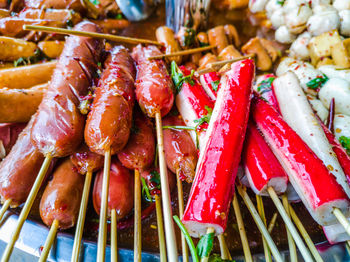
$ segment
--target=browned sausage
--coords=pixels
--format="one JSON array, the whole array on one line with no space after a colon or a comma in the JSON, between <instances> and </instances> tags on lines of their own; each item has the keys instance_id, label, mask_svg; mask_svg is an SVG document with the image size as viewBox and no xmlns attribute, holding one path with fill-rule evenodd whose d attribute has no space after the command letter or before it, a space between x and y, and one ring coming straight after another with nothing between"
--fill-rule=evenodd
<instances>
[{"instance_id":1,"label":"browned sausage","mask_svg":"<svg viewBox=\"0 0 350 262\"><path fill-rule=\"evenodd\" d=\"M199 68L197 69L202 69L206 67L209 64L217 61L217 57L211 53L208 53L204 56L203 56L199 62Z\"/></svg>"},{"instance_id":2,"label":"browned sausage","mask_svg":"<svg viewBox=\"0 0 350 262\"><path fill-rule=\"evenodd\" d=\"M85 37L72 36L68 37L63 51L59 59L48 89L39 107L31 132L31 139L35 146L45 155L49 153L56 157L62 157L74 153L77 148L81 143L83 139L85 116L82 115L79 110L80 97L87 95L92 79L92 73L97 69L96 62L97 63L101 53L102 44L100 40ZM97 26L89 21L83 21L73 28L76 30L97 32L99 31Z\"/></svg>"},{"instance_id":3,"label":"browned sausage","mask_svg":"<svg viewBox=\"0 0 350 262\"><path fill-rule=\"evenodd\" d=\"M228 40L230 44L234 45L235 47L239 47L240 45L240 41L238 33L236 29L233 25L229 24L228 24L224 26L224 30L226 34Z\"/></svg>"},{"instance_id":4,"label":"browned sausage","mask_svg":"<svg viewBox=\"0 0 350 262\"><path fill-rule=\"evenodd\" d=\"M79 13L72 11L74 10L62 9L38 9L28 8L21 11L18 15L18 17L22 18L33 19L41 19L55 21L59 21L68 26L72 26L80 22L82 19Z\"/></svg>"},{"instance_id":5,"label":"browned sausage","mask_svg":"<svg viewBox=\"0 0 350 262\"><path fill-rule=\"evenodd\" d=\"M0 159L4 158L10 151L13 146L16 142L19 135L23 130L27 124L25 123L2 123L4 124L0 124L0 153L1 151Z\"/></svg>"},{"instance_id":6,"label":"browned sausage","mask_svg":"<svg viewBox=\"0 0 350 262\"><path fill-rule=\"evenodd\" d=\"M106 68L103 72L97 88L95 92L95 98L92 105L92 108L88 116L85 129L85 141L91 151L103 155L110 148L111 154L115 154L125 146L129 138L130 131L132 120L132 112L134 101L134 88L135 70L133 61L126 49L122 47L117 47L112 50L110 55L106 62Z\"/></svg>"},{"instance_id":7,"label":"browned sausage","mask_svg":"<svg viewBox=\"0 0 350 262\"><path fill-rule=\"evenodd\" d=\"M84 5L83 7L82 1L78 0L24 0L25 2L25 7L29 8L38 9L45 7L45 8L60 9L71 9L78 12L84 12L85 10Z\"/></svg>"},{"instance_id":8,"label":"browned sausage","mask_svg":"<svg viewBox=\"0 0 350 262\"><path fill-rule=\"evenodd\" d=\"M205 46L209 45L209 43L208 36L206 32L201 32L197 34L196 39L197 37L197 42L198 42L200 46Z\"/></svg>"},{"instance_id":9,"label":"browned sausage","mask_svg":"<svg viewBox=\"0 0 350 262\"><path fill-rule=\"evenodd\" d=\"M232 45L229 45L220 52L219 56L220 60L226 60L238 58L242 57L242 56L238 50Z\"/></svg>"},{"instance_id":10,"label":"browned sausage","mask_svg":"<svg viewBox=\"0 0 350 262\"><path fill-rule=\"evenodd\" d=\"M105 18L107 19L97 20L93 20L93 22L94 22L101 27L104 33L109 33L114 34L118 33L118 31L123 29L130 25L130 23L128 20L124 19L117 19Z\"/></svg>"},{"instance_id":11,"label":"browned sausage","mask_svg":"<svg viewBox=\"0 0 350 262\"><path fill-rule=\"evenodd\" d=\"M10 152L0 164L0 196L2 202L8 199L12 199L11 207L16 207L25 202L42 164L44 157L32 144L30 138L30 132L34 117L33 118L19 136L15 144Z\"/></svg>"},{"instance_id":12,"label":"browned sausage","mask_svg":"<svg viewBox=\"0 0 350 262\"><path fill-rule=\"evenodd\" d=\"M139 44L133 51L133 57L136 61L138 70L136 84L135 82L136 90L136 98L143 112L147 114L150 117L155 117L156 112L160 112L163 117L171 110L174 100L174 89L172 80L167 71L166 65L163 60L148 60L148 57L162 54L158 48L154 46L143 47Z\"/></svg>"},{"instance_id":13,"label":"browned sausage","mask_svg":"<svg viewBox=\"0 0 350 262\"><path fill-rule=\"evenodd\" d=\"M117 219L120 219L124 217L132 210L133 206L134 197L133 196L133 177L127 168L123 167L117 158L113 158L111 164L109 185L108 208L108 212L109 216L112 209L116 209ZM95 211L99 214L100 208L102 190L103 170L96 175L94 184L93 193L93 203Z\"/></svg>"},{"instance_id":14,"label":"browned sausage","mask_svg":"<svg viewBox=\"0 0 350 262\"><path fill-rule=\"evenodd\" d=\"M101 155L91 152L88 147L84 144L75 152L75 153L71 155L71 160L73 164L78 170L79 173L84 174L85 174L90 171L91 172L95 172L102 168L104 163L104 159Z\"/></svg>"},{"instance_id":15,"label":"browned sausage","mask_svg":"<svg viewBox=\"0 0 350 262\"><path fill-rule=\"evenodd\" d=\"M181 50L180 46L176 39L175 40L175 35L172 29L168 27L164 26L162 26L157 28L156 33L156 37L158 42L164 44L165 48L165 53L167 54L177 52ZM183 57L179 56L175 56L173 57L169 57L168 61L174 61L178 64L180 64Z\"/></svg>"},{"instance_id":16,"label":"browned sausage","mask_svg":"<svg viewBox=\"0 0 350 262\"><path fill-rule=\"evenodd\" d=\"M150 166L153 162L155 153L155 136L152 125L151 121L140 113L137 113L134 119L133 127L131 131L130 139L124 149L118 153L118 157L121 163L126 167L133 170L136 169L141 171L146 168Z\"/></svg>"},{"instance_id":17,"label":"browned sausage","mask_svg":"<svg viewBox=\"0 0 350 262\"><path fill-rule=\"evenodd\" d=\"M45 224L50 227L54 220L58 220L60 229L66 229L74 226L77 220L80 206L80 202L84 184L84 176L78 173L78 172L69 158L67 158L57 167L53 174L52 178L47 185L42 196L40 203L40 216Z\"/></svg>"},{"instance_id":18,"label":"browned sausage","mask_svg":"<svg viewBox=\"0 0 350 262\"><path fill-rule=\"evenodd\" d=\"M209 44L217 47L217 54L218 54L229 44L225 33L224 26L218 26L209 30L208 29L208 34Z\"/></svg>"},{"instance_id":19,"label":"browned sausage","mask_svg":"<svg viewBox=\"0 0 350 262\"><path fill-rule=\"evenodd\" d=\"M192 183L195 173L195 169L197 164L198 156L197 150L189 133L185 130L167 129L163 129L164 143L164 147L166 162L169 169L174 173L179 172L179 176L181 180L185 180L189 183ZM163 126L186 126L180 116L168 116L163 119Z\"/></svg>"}]
</instances>

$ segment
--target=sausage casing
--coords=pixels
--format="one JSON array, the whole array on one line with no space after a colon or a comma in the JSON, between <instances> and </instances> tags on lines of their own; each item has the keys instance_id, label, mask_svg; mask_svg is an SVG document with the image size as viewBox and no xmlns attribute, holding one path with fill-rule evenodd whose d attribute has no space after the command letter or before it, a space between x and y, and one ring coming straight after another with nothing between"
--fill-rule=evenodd
<instances>
[{"instance_id":1,"label":"sausage casing","mask_svg":"<svg viewBox=\"0 0 350 262\"><path fill-rule=\"evenodd\" d=\"M104 158L101 155L91 152L88 147L84 143L75 153L71 155L71 160L73 164L77 169L79 173L84 174L85 174L90 171L90 172L94 172L99 170L99 169L103 167L104 162Z\"/></svg>"}]
</instances>

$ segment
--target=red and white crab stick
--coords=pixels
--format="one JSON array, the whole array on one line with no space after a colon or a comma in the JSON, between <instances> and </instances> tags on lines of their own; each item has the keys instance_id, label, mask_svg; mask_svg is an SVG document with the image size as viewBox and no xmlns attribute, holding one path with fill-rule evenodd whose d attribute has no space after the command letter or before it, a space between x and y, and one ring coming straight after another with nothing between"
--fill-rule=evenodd
<instances>
[{"instance_id":1,"label":"red and white crab stick","mask_svg":"<svg viewBox=\"0 0 350 262\"><path fill-rule=\"evenodd\" d=\"M217 234L223 233L226 227L229 207L231 202L234 188L234 183L240 158L245 133L248 120L252 88L251 88L254 75L254 62L249 59L232 64L232 69L225 74L221 80L221 85L211 119L207 132L207 140L202 153L201 153L195 177L182 221L192 236L199 237L205 235L209 227Z\"/></svg>"}]
</instances>

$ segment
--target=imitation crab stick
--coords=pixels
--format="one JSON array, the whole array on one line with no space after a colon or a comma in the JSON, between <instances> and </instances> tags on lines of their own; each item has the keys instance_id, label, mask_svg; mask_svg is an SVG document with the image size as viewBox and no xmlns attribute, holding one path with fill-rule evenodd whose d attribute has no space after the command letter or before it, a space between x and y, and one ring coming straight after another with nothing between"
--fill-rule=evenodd
<instances>
[{"instance_id":1,"label":"imitation crab stick","mask_svg":"<svg viewBox=\"0 0 350 262\"><path fill-rule=\"evenodd\" d=\"M220 234L224 232L227 222L229 208L234 188L234 183L237 171L248 119L252 88L251 88L254 75L254 64L252 60L248 59L236 63L232 65L232 69L225 74L221 80L221 85L208 129L205 146L200 156L199 162L187 205L182 221L192 236L198 237L204 235L209 227L213 228L216 234Z\"/></svg>"},{"instance_id":2,"label":"imitation crab stick","mask_svg":"<svg viewBox=\"0 0 350 262\"><path fill-rule=\"evenodd\" d=\"M319 123L317 118L312 109L301 87L298 79L295 74L291 72L288 72L274 80L274 90L279 106L283 118L288 124L306 143L311 149L323 162L331 174L335 177L337 182L342 186L346 194L350 197L350 188L343 170L339 162L335 153Z\"/></svg>"},{"instance_id":3,"label":"imitation crab stick","mask_svg":"<svg viewBox=\"0 0 350 262\"><path fill-rule=\"evenodd\" d=\"M220 87L220 79L221 77L219 73L217 72L208 72L210 73L206 73L200 76L200 82L202 85L204 89L210 98L214 100L216 99L217 93Z\"/></svg>"},{"instance_id":4,"label":"imitation crab stick","mask_svg":"<svg viewBox=\"0 0 350 262\"><path fill-rule=\"evenodd\" d=\"M256 97L252 105L252 117L258 128L262 133L273 152L282 165L288 176L290 181L314 220L322 225L329 225L338 222L332 212L334 208L338 208L346 214L349 214L349 200L343 189L337 182L332 174L318 157L300 137L281 117L277 111L264 100Z\"/></svg>"}]
</instances>

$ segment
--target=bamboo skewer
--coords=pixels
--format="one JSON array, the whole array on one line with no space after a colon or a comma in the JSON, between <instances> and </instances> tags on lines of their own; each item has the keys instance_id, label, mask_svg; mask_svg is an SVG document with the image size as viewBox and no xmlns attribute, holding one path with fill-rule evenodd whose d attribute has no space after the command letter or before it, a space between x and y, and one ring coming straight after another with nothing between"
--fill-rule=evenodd
<instances>
[{"instance_id":1,"label":"bamboo skewer","mask_svg":"<svg viewBox=\"0 0 350 262\"><path fill-rule=\"evenodd\" d=\"M258 212L261 218L265 225L266 227L266 220L263 203L262 198L260 195L256 195L257 205ZM264 237L262 236L264 252L265 256L265 260L268 262L272 262L271 254L266 241Z\"/></svg>"},{"instance_id":2,"label":"bamboo skewer","mask_svg":"<svg viewBox=\"0 0 350 262\"><path fill-rule=\"evenodd\" d=\"M134 262L141 262L142 243L141 226L141 188L140 173L139 171L135 169L134 174L134 189L135 187L134 196Z\"/></svg>"},{"instance_id":3,"label":"bamboo skewer","mask_svg":"<svg viewBox=\"0 0 350 262\"><path fill-rule=\"evenodd\" d=\"M43 26L31 25L24 25L22 30L28 30L39 31L43 32L61 34L70 35L74 35L86 37L90 37L100 39L104 39L116 42L122 43L137 44L141 43L146 44L151 44L159 46L162 46L162 44L155 41L150 40L146 39L141 39L129 37L119 36L109 34L90 32L74 30L60 28L54 27Z\"/></svg>"},{"instance_id":4,"label":"bamboo skewer","mask_svg":"<svg viewBox=\"0 0 350 262\"><path fill-rule=\"evenodd\" d=\"M158 152L161 186L162 199L163 213L165 225L165 231L166 243L167 247L168 261L172 262L176 262L178 260L178 256L174 225L172 217L172 210L170 196L170 192L168 180L167 169L165 161L163 141L163 132L161 116L159 111L155 113L157 137Z\"/></svg>"},{"instance_id":5,"label":"bamboo skewer","mask_svg":"<svg viewBox=\"0 0 350 262\"><path fill-rule=\"evenodd\" d=\"M223 259L227 259L232 260L232 258L229 252L229 250L226 244L225 237L224 238L224 233L223 233L219 235L218 234L218 238L220 246L221 258Z\"/></svg>"},{"instance_id":6,"label":"bamboo skewer","mask_svg":"<svg viewBox=\"0 0 350 262\"><path fill-rule=\"evenodd\" d=\"M310 253L303 242L294 225L288 215L282 204L279 199L275 191L272 187L268 187L267 190L270 196L281 216L289 230L305 261L309 262L313 261L313 260Z\"/></svg>"},{"instance_id":7,"label":"bamboo skewer","mask_svg":"<svg viewBox=\"0 0 350 262\"><path fill-rule=\"evenodd\" d=\"M2 220L4 215L10 206L10 205L12 201L12 199L7 199L3 204L1 209L0 212L0 221Z\"/></svg>"},{"instance_id":8,"label":"bamboo skewer","mask_svg":"<svg viewBox=\"0 0 350 262\"><path fill-rule=\"evenodd\" d=\"M272 217L270 222L268 226L268 231L271 235L271 233L274 228L277 218L278 215L277 212L275 212Z\"/></svg>"},{"instance_id":9,"label":"bamboo skewer","mask_svg":"<svg viewBox=\"0 0 350 262\"><path fill-rule=\"evenodd\" d=\"M349 222L342 212L339 208L334 208L333 211L333 213L339 222L344 228L346 232L350 235L350 224Z\"/></svg>"},{"instance_id":10,"label":"bamboo skewer","mask_svg":"<svg viewBox=\"0 0 350 262\"><path fill-rule=\"evenodd\" d=\"M87 207L90 188L91 184L92 176L92 172L88 171L85 176L84 186L82 196L79 212L76 228L74 239L73 249L72 254L71 262L77 262L79 261L79 257L83 232L84 225L86 214Z\"/></svg>"},{"instance_id":11,"label":"bamboo skewer","mask_svg":"<svg viewBox=\"0 0 350 262\"><path fill-rule=\"evenodd\" d=\"M286 228L287 236L289 249L290 259L292 262L296 262L298 261L296 248L295 243L291 234L287 226ZM283 194L282 199L283 206L289 218L290 218L289 206L288 199L286 195L287 194Z\"/></svg>"},{"instance_id":12,"label":"bamboo skewer","mask_svg":"<svg viewBox=\"0 0 350 262\"><path fill-rule=\"evenodd\" d=\"M245 259L245 261L250 262L252 262L253 261L250 249L249 244L246 233L243 220L238 202L237 196L235 193L232 203L238 226L240 236L243 248L244 255Z\"/></svg>"},{"instance_id":13,"label":"bamboo skewer","mask_svg":"<svg viewBox=\"0 0 350 262\"><path fill-rule=\"evenodd\" d=\"M55 219L52 224L48 235L46 240L40 257L39 262L43 262L47 261L48 256L54 241L58 230L59 225L59 221L56 219Z\"/></svg>"},{"instance_id":14,"label":"bamboo skewer","mask_svg":"<svg viewBox=\"0 0 350 262\"><path fill-rule=\"evenodd\" d=\"M216 46L204 46L206 47L202 47L190 49L180 51L171 53L148 57L148 60L161 59L168 57L179 56L189 55L190 54L197 53L213 49Z\"/></svg>"},{"instance_id":15,"label":"bamboo skewer","mask_svg":"<svg viewBox=\"0 0 350 262\"><path fill-rule=\"evenodd\" d=\"M118 261L118 257L117 238L117 220L116 209L112 209L111 212L111 261L116 262Z\"/></svg>"},{"instance_id":16,"label":"bamboo skewer","mask_svg":"<svg viewBox=\"0 0 350 262\"><path fill-rule=\"evenodd\" d=\"M97 259L98 262L102 262L105 261L105 253L107 237L107 216L108 206L109 184L110 173L111 157L111 152L109 148L105 153L104 166L103 180L102 189L102 195L100 211L99 232L98 236Z\"/></svg>"},{"instance_id":17,"label":"bamboo skewer","mask_svg":"<svg viewBox=\"0 0 350 262\"><path fill-rule=\"evenodd\" d=\"M258 228L261 233L265 238L268 244L272 254L277 262L282 262L284 261L274 242L271 237L259 215L245 189L246 188L242 188L242 186L237 186L238 192L240 194L244 201L254 220Z\"/></svg>"},{"instance_id":18,"label":"bamboo skewer","mask_svg":"<svg viewBox=\"0 0 350 262\"><path fill-rule=\"evenodd\" d=\"M158 235L160 254L160 260L161 262L165 262L167 261L166 252L166 247L164 235L164 227L162 213L162 209L160 199L158 195L155 195L156 210L157 222Z\"/></svg>"},{"instance_id":19,"label":"bamboo skewer","mask_svg":"<svg viewBox=\"0 0 350 262\"><path fill-rule=\"evenodd\" d=\"M291 217L305 241L312 254L317 262L323 262L323 260L316 248L313 242L307 232L302 223L296 214L294 210L290 204L289 205L289 209Z\"/></svg>"},{"instance_id":20,"label":"bamboo skewer","mask_svg":"<svg viewBox=\"0 0 350 262\"><path fill-rule=\"evenodd\" d=\"M179 169L176 169L177 186L178 192L178 199L179 211L179 215L180 219L182 219L184 211L184 206L183 191L182 182L179 175ZM183 233L181 233L182 254L183 258L183 262L188 262L189 260L189 255L186 241L185 237Z\"/></svg>"},{"instance_id":21,"label":"bamboo skewer","mask_svg":"<svg viewBox=\"0 0 350 262\"><path fill-rule=\"evenodd\" d=\"M20 232L25 221L30 211L38 192L47 172L52 160L52 156L49 152L46 156L38 174L25 203L19 216L17 225L14 232L13 233L9 242L7 245L2 257L1 261L4 262L10 261L9 260L15 244L20 234Z\"/></svg>"},{"instance_id":22,"label":"bamboo skewer","mask_svg":"<svg viewBox=\"0 0 350 262\"><path fill-rule=\"evenodd\" d=\"M207 230L206 234L210 234L215 232L215 229L212 227L208 227ZM200 260L200 262L208 262L209 261L209 257L202 257Z\"/></svg>"}]
</instances>

